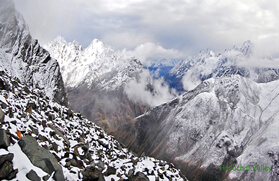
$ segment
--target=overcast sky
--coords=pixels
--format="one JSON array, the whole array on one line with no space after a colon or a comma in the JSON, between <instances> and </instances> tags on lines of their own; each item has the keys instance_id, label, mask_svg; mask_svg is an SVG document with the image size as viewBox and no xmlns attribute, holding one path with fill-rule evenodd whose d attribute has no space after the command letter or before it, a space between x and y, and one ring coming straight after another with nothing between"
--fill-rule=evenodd
<instances>
[{"instance_id":1,"label":"overcast sky","mask_svg":"<svg viewBox=\"0 0 279 181\"><path fill-rule=\"evenodd\" d=\"M170 52L166 55L176 56L173 54L191 55L207 48L218 52L236 45L240 45L246 40L250 39L253 43L263 39L273 40L278 39L279 27L279 4L277 0L229 0L139 0L49 0L45 1L41 0L15 0L16 7L24 16L29 26L32 35L43 44L50 41L59 35L63 36L68 41L78 40L85 48L94 38L99 39L119 50L125 49L132 50L141 46L150 47L159 46L165 50Z\"/></svg>"}]
</instances>

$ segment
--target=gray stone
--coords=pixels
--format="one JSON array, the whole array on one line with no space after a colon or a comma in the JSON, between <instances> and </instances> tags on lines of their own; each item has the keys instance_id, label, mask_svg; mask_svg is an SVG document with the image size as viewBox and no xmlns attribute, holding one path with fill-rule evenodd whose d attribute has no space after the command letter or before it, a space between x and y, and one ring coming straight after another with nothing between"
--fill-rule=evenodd
<instances>
[{"instance_id":1,"label":"gray stone","mask_svg":"<svg viewBox=\"0 0 279 181\"><path fill-rule=\"evenodd\" d=\"M26 175L26 177L32 181L40 181L41 179L40 178L34 170L30 170Z\"/></svg>"},{"instance_id":2,"label":"gray stone","mask_svg":"<svg viewBox=\"0 0 279 181\"><path fill-rule=\"evenodd\" d=\"M4 129L0 129L0 148L2 148L6 149L9 145L10 144L9 139L5 130Z\"/></svg>"},{"instance_id":3,"label":"gray stone","mask_svg":"<svg viewBox=\"0 0 279 181\"><path fill-rule=\"evenodd\" d=\"M47 149L40 147L35 139L35 138L32 137L28 135L24 137L19 141L19 144L22 150L27 156L34 165L40 168L46 172L50 174L51 174L55 171L54 178L57 181L62 181L66 180L64 178L63 172L61 167L58 163L56 159Z\"/></svg>"},{"instance_id":4,"label":"gray stone","mask_svg":"<svg viewBox=\"0 0 279 181\"><path fill-rule=\"evenodd\" d=\"M4 123L5 114L0 108L0 122L3 123Z\"/></svg>"}]
</instances>

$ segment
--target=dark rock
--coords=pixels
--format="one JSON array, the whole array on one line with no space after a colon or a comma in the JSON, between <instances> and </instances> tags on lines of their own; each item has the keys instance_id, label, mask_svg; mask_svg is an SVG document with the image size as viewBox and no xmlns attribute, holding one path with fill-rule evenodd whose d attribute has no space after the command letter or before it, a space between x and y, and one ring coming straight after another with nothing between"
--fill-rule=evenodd
<instances>
[{"instance_id":1,"label":"dark rock","mask_svg":"<svg viewBox=\"0 0 279 181\"><path fill-rule=\"evenodd\" d=\"M7 179L10 180L14 179L15 178L17 173L18 173L18 169L14 170L8 175Z\"/></svg>"},{"instance_id":2,"label":"dark rock","mask_svg":"<svg viewBox=\"0 0 279 181\"><path fill-rule=\"evenodd\" d=\"M48 140L45 136L39 135L38 134L38 139L45 142L45 141L49 141Z\"/></svg>"},{"instance_id":3,"label":"dark rock","mask_svg":"<svg viewBox=\"0 0 279 181\"><path fill-rule=\"evenodd\" d=\"M38 135L39 131L38 133L38 129L36 129L30 125L31 126L29 126L32 131L33 134Z\"/></svg>"},{"instance_id":4,"label":"dark rock","mask_svg":"<svg viewBox=\"0 0 279 181\"><path fill-rule=\"evenodd\" d=\"M0 148L2 148L6 149L9 145L10 144L9 139L5 130L4 129L0 129Z\"/></svg>"},{"instance_id":5,"label":"dark rock","mask_svg":"<svg viewBox=\"0 0 279 181\"><path fill-rule=\"evenodd\" d=\"M132 177L132 176L134 173L134 169L130 169L128 172L128 177Z\"/></svg>"},{"instance_id":6,"label":"dark rock","mask_svg":"<svg viewBox=\"0 0 279 181\"><path fill-rule=\"evenodd\" d=\"M108 167L105 173L106 176L113 175L111 174L116 174L116 169L114 167L108 166Z\"/></svg>"},{"instance_id":7,"label":"dark rock","mask_svg":"<svg viewBox=\"0 0 279 181\"><path fill-rule=\"evenodd\" d=\"M54 105L53 109L55 112L59 112L59 109L55 106Z\"/></svg>"},{"instance_id":8,"label":"dark rock","mask_svg":"<svg viewBox=\"0 0 279 181\"><path fill-rule=\"evenodd\" d=\"M70 162L72 166L77 167L77 161L78 160L72 159L68 162Z\"/></svg>"},{"instance_id":9,"label":"dark rock","mask_svg":"<svg viewBox=\"0 0 279 181\"><path fill-rule=\"evenodd\" d=\"M1 90L5 90L9 91L10 89L9 83L8 85L5 81L4 82L1 78L0 81L0 88Z\"/></svg>"},{"instance_id":10,"label":"dark rock","mask_svg":"<svg viewBox=\"0 0 279 181\"><path fill-rule=\"evenodd\" d=\"M13 158L14 158L14 154L12 153L8 153L10 154L2 155L0 157L0 168L3 164L3 163L7 161L12 162Z\"/></svg>"},{"instance_id":11,"label":"dark rock","mask_svg":"<svg viewBox=\"0 0 279 181\"><path fill-rule=\"evenodd\" d=\"M72 118L74 115L72 111L72 110L69 109L65 112L63 113L66 113L68 118Z\"/></svg>"},{"instance_id":12,"label":"dark rock","mask_svg":"<svg viewBox=\"0 0 279 181\"><path fill-rule=\"evenodd\" d=\"M54 141L52 144L52 148L54 151L58 152L58 146Z\"/></svg>"},{"instance_id":13,"label":"dark rock","mask_svg":"<svg viewBox=\"0 0 279 181\"><path fill-rule=\"evenodd\" d=\"M5 161L1 167L0 170L0 179L8 179L8 178L11 172L12 173L13 171L13 166L11 162L7 161Z\"/></svg>"},{"instance_id":14,"label":"dark rock","mask_svg":"<svg viewBox=\"0 0 279 181\"><path fill-rule=\"evenodd\" d=\"M25 111L25 112L30 113L32 113L32 107L28 107Z\"/></svg>"},{"instance_id":15,"label":"dark rock","mask_svg":"<svg viewBox=\"0 0 279 181\"><path fill-rule=\"evenodd\" d=\"M12 118L14 117L13 111L10 107L8 110L9 117Z\"/></svg>"},{"instance_id":16,"label":"dark rock","mask_svg":"<svg viewBox=\"0 0 279 181\"><path fill-rule=\"evenodd\" d=\"M4 123L5 114L0 108L0 122L3 123Z\"/></svg>"},{"instance_id":17,"label":"dark rock","mask_svg":"<svg viewBox=\"0 0 279 181\"><path fill-rule=\"evenodd\" d=\"M136 175L131 175L133 176L129 177L129 180L134 181L149 181L148 177L144 174L140 172L137 172Z\"/></svg>"},{"instance_id":18,"label":"dark rock","mask_svg":"<svg viewBox=\"0 0 279 181\"><path fill-rule=\"evenodd\" d=\"M49 113L48 114L48 120L52 121L56 118L55 117L53 114Z\"/></svg>"},{"instance_id":19,"label":"dark rock","mask_svg":"<svg viewBox=\"0 0 279 181\"><path fill-rule=\"evenodd\" d=\"M61 181L65 180L64 177L63 172L61 167L58 163L55 157L47 150L39 146L36 140L32 137L28 135L24 137L19 141L19 144L22 150L27 156L34 165L40 168L49 174L51 174L55 171L54 178L57 181Z\"/></svg>"},{"instance_id":20,"label":"dark rock","mask_svg":"<svg viewBox=\"0 0 279 181\"><path fill-rule=\"evenodd\" d=\"M48 175L44 176L43 175L43 180L45 181L49 180L50 176Z\"/></svg>"},{"instance_id":21,"label":"dark rock","mask_svg":"<svg viewBox=\"0 0 279 181\"><path fill-rule=\"evenodd\" d=\"M81 169L84 168L84 165L82 161L81 160L77 160L77 167Z\"/></svg>"},{"instance_id":22,"label":"dark rock","mask_svg":"<svg viewBox=\"0 0 279 181\"><path fill-rule=\"evenodd\" d=\"M3 103L5 102L0 102L1 103L1 107L2 109L6 109L7 108L7 104Z\"/></svg>"},{"instance_id":23,"label":"dark rock","mask_svg":"<svg viewBox=\"0 0 279 181\"><path fill-rule=\"evenodd\" d=\"M40 178L34 170L30 170L26 175L26 177L32 181L40 181L41 179Z\"/></svg>"},{"instance_id":24,"label":"dark rock","mask_svg":"<svg viewBox=\"0 0 279 181\"><path fill-rule=\"evenodd\" d=\"M105 180L103 175L102 172L97 169L93 166L89 166L91 167L86 167L84 171L82 171L83 179L83 181L103 181Z\"/></svg>"},{"instance_id":25,"label":"dark rock","mask_svg":"<svg viewBox=\"0 0 279 181\"><path fill-rule=\"evenodd\" d=\"M23 89L28 95L30 92L30 91L25 85Z\"/></svg>"},{"instance_id":26,"label":"dark rock","mask_svg":"<svg viewBox=\"0 0 279 181\"><path fill-rule=\"evenodd\" d=\"M47 127L46 121L44 119L42 122L42 126L45 127Z\"/></svg>"},{"instance_id":27,"label":"dark rock","mask_svg":"<svg viewBox=\"0 0 279 181\"><path fill-rule=\"evenodd\" d=\"M3 90L5 89L5 83L1 78L0 80L0 89Z\"/></svg>"}]
</instances>

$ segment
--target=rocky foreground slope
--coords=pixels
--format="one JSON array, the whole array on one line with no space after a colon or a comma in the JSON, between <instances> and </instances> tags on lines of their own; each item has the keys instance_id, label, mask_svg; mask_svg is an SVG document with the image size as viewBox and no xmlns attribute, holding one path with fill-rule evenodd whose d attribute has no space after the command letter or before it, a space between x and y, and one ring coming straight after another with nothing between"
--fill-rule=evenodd
<instances>
[{"instance_id":1,"label":"rocky foreground slope","mask_svg":"<svg viewBox=\"0 0 279 181\"><path fill-rule=\"evenodd\" d=\"M56 180L138 180L185 180L179 170L175 169L172 164L149 157L138 157L130 152L111 136L107 135L102 129L86 119L78 113L74 113L70 109L48 99L43 91L35 88L29 87L21 83L16 79L12 78L4 71L0 71L0 119L1 123L0 136L0 179L29 180L46 180L50 178Z\"/></svg>"},{"instance_id":2,"label":"rocky foreground slope","mask_svg":"<svg viewBox=\"0 0 279 181\"><path fill-rule=\"evenodd\" d=\"M186 93L169 102L153 108L137 118L135 125L135 142L130 148L134 151L140 154L145 152L145 154L170 161L176 164L186 176L189 180L270 180L279 180L278 166L279 146L278 138L279 136L279 106L279 80L266 83L257 83L251 80L237 75L226 77L212 78L203 82L193 90ZM250 166L249 172L244 170L238 171L220 170L220 166ZM272 171L254 171L251 166L262 166L272 167Z\"/></svg>"}]
</instances>

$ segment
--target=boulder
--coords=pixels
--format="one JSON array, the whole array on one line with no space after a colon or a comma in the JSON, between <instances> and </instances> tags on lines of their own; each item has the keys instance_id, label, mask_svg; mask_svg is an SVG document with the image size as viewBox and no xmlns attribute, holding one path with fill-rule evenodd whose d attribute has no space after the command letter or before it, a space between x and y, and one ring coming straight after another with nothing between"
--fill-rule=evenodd
<instances>
[{"instance_id":1,"label":"boulder","mask_svg":"<svg viewBox=\"0 0 279 181\"><path fill-rule=\"evenodd\" d=\"M3 163L7 161L12 162L13 158L14 158L14 154L12 153L11 153L4 155L0 155L0 168L3 164Z\"/></svg>"},{"instance_id":2,"label":"boulder","mask_svg":"<svg viewBox=\"0 0 279 181\"><path fill-rule=\"evenodd\" d=\"M83 181L103 181L105 180L103 175L101 171L97 169L93 166L88 166L90 167L86 167L82 173L83 177Z\"/></svg>"},{"instance_id":3,"label":"boulder","mask_svg":"<svg viewBox=\"0 0 279 181\"><path fill-rule=\"evenodd\" d=\"M13 161L14 155L11 153L8 154L4 155L0 155L0 179L3 180L1 179L6 179L10 180L16 177L16 175L18 172L17 168L15 171L13 168L12 159Z\"/></svg>"},{"instance_id":4,"label":"boulder","mask_svg":"<svg viewBox=\"0 0 279 181\"><path fill-rule=\"evenodd\" d=\"M30 170L26 175L26 177L32 181L40 181L41 179L34 170Z\"/></svg>"},{"instance_id":5,"label":"boulder","mask_svg":"<svg viewBox=\"0 0 279 181\"><path fill-rule=\"evenodd\" d=\"M4 148L5 149L9 146L10 142L6 132L4 129L0 129L0 148Z\"/></svg>"},{"instance_id":6,"label":"boulder","mask_svg":"<svg viewBox=\"0 0 279 181\"><path fill-rule=\"evenodd\" d=\"M2 166L1 165L0 174L0 179L7 179L7 178L9 175L13 170L13 166L11 162L7 161L6 160Z\"/></svg>"},{"instance_id":7,"label":"boulder","mask_svg":"<svg viewBox=\"0 0 279 181\"><path fill-rule=\"evenodd\" d=\"M66 180L64 178L63 172L61 167L58 163L55 157L46 149L39 146L36 140L36 139L31 136L28 135L24 137L19 141L19 144L22 150L27 156L34 165L40 168L46 172L50 174L51 174L55 171L54 178L57 181L62 181Z\"/></svg>"}]
</instances>

